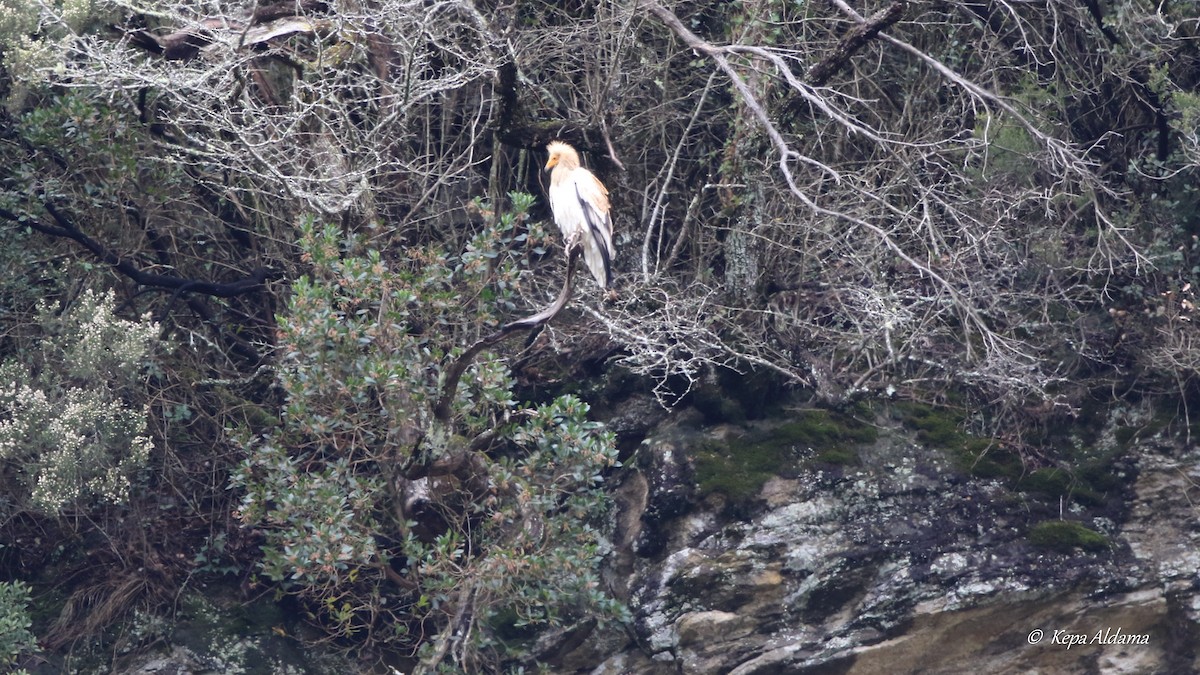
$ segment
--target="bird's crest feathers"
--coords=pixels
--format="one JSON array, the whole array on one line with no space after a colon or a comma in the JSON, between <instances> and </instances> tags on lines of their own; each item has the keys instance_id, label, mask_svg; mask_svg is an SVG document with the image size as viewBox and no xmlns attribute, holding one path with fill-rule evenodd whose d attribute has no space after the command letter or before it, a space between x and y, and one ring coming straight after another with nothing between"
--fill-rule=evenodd
<instances>
[{"instance_id":1,"label":"bird's crest feathers","mask_svg":"<svg viewBox=\"0 0 1200 675\"><path fill-rule=\"evenodd\" d=\"M580 159L578 153L572 146L560 141L552 141L547 146L549 157L545 167L547 171L553 167L559 166L565 169L574 169L580 167Z\"/></svg>"}]
</instances>

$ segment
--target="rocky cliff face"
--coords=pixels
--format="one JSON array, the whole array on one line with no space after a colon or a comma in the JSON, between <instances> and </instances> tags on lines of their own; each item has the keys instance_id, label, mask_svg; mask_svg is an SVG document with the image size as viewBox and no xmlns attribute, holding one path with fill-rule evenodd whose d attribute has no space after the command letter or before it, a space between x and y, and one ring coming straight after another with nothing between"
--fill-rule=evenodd
<instances>
[{"instance_id":1,"label":"rocky cliff face","mask_svg":"<svg viewBox=\"0 0 1200 675\"><path fill-rule=\"evenodd\" d=\"M563 671L642 674L907 673L1200 673L1196 650L1200 613L1196 503L1200 503L1200 452L1163 434L1126 434L1119 448L1115 422L1096 437L1106 459L1104 474L1091 484L1063 469L1069 480L1007 475L978 477L946 448L918 440L919 434L884 419L873 434L809 416L802 428L787 419L746 427L706 427L686 413L654 431L640 447L621 488L622 503L611 582L628 600L634 619L630 633L597 631L582 647L556 659ZM780 476L762 468L775 460Z\"/></svg>"},{"instance_id":2,"label":"rocky cliff face","mask_svg":"<svg viewBox=\"0 0 1200 675\"><path fill-rule=\"evenodd\" d=\"M1013 461L1018 456L940 425L929 411L909 410L906 417L861 410L852 415L806 410L755 423L712 425L695 411L677 412L665 421L651 400L641 399L615 411L609 427L634 440L649 432L617 475L614 548L605 577L613 592L626 599L633 620L626 626L598 627L590 621L543 639L534 652L550 672L607 675L1009 673L1050 675L1084 673L1200 673L1200 518L1200 451L1146 411L1109 412L1089 433L1060 435L1074 448L1045 453L1039 462ZM197 643L135 660L119 672L349 672L348 665L286 655L274 643L272 615L253 636L216 628L215 620L199 620ZM209 614L236 614L237 602Z\"/></svg>"}]
</instances>

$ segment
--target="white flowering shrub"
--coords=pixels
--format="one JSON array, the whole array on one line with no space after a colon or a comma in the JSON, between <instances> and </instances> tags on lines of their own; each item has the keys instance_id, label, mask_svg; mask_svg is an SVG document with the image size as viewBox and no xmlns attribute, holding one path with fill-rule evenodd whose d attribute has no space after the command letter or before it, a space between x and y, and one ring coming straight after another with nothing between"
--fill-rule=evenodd
<instances>
[{"instance_id":1,"label":"white flowering shrub","mask_svg":"<svg viewBox=\"0 0 1200 675\"><path fill-rule=\"evenodd\" d=\"M86 28L96 18L96 8L91 0L47 0L40 2L29 0L0 0L0 45L6 67L16 79L18 99L28 84L42 80L44 74L63 69L69 39Z\"/></svg>"},{"instance_id":2,"label":"white flowering shrub","mask_svg":"<svg viewBox=\"0 0 1200 675\"><path fill-rule=\"evenodd\" d=\"M0 44L8 51L19 39L35 32L39 24L39 9L37 4L21 0L0 0Z\"/></svg>"},{"instance_id":3,"label":"white flowering shrub","mask_svg":"<svg viewBox=\"0 0 1200 675\"><path fill-rule=\"evenodd\" d=\"M136 402L144 397L144 376L157 343L158 326L146 317L134 322L117 317L113 293L98 295L87 290L71 308L60 313L57 304L42 307L40 324L42 335L38 351L24 351L0 364L0 458L19 467L22 485L8 487L10 494L27 508L50 514L93 498L119 504L128 498L132 480L145 463L153 446L147 432L146 405Z\"/></svg>"}]
</instances>

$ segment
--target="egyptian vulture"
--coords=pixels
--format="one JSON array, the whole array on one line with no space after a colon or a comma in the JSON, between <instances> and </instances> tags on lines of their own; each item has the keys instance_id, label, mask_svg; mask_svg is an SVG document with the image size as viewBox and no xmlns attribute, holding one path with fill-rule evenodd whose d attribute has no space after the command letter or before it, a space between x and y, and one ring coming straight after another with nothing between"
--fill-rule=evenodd
<instances>
[{"instance_id":1,"label":"egyptian vulture","mask_svg":"<svg viewBox=\"0 0 1200 675\"><path fill-rule=\"evenodd\" d=\"M612 227L607 189L589 170L581 167L578 152L570 145L557 141L548 144L549 157L544 169L548 171L552 169L549 199L554 218L564 237L567 252L576 244L581 245L585 262L600 287L607 289L612 285L612 258L613 254Z\"/></svg>"}]
</instances>

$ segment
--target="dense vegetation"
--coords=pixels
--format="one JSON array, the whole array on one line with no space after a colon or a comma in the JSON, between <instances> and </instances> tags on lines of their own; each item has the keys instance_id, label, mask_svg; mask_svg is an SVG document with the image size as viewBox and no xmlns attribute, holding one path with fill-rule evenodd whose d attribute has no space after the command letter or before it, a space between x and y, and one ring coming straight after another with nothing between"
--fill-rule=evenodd
<instances>
[{"instance_id":1,"label":"dense vegetation","mask_svg":"<svg viewBox=\"0 0 1200 675\"><path fill-rule=\"evenodd\" d=\"M61 649L140 612L169 613L178 590L196 575L229 575L294 599L326 637L349 649L415 653L425 669L495 670L521 657L531 635L594 614L621 619L599 578L609 519L605 483L617 467L614 437L589 418L578 381L629 371L666 406L679 405L730 372L757 373L833 407L881 399L956 405L959 422L1018 452L1088 406L1092 391L1194 394L1200 339L1192 320L1200 252L1200 48L1191 4L1132 1L809 3L792 0L515 2L302 0L273 3L96 0L0 1L0 258L9 272L0 284L0 652L0 660L30 649L29 593L56 577L72 579L37 635L44 650ZM568 139L612 190L616 216L618 297L607 300L585 280L564 312L531 339L472 349L500 326L545 306L562 283L562 244L549 220L540 170L546 141ZM446 386L454 364L467 366L461 387ZM1057 458L1029 453L1032 469Z\"/></svg>"}]
</instances>

